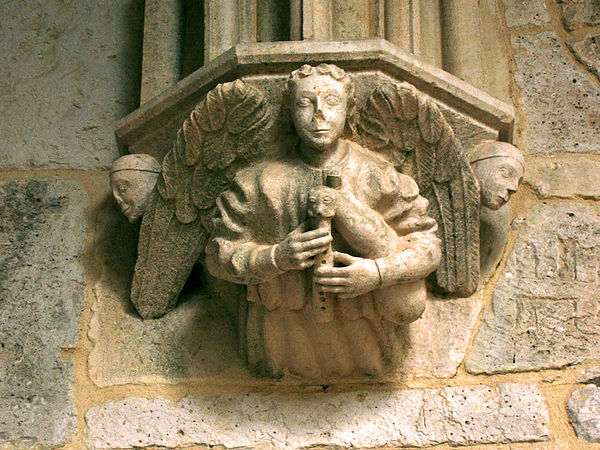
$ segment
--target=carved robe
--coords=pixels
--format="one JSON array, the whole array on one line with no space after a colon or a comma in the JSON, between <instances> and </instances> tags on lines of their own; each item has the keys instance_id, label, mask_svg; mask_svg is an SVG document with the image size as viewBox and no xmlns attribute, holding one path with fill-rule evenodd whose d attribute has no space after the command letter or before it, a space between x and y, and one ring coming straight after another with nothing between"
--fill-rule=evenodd
<instances>
[{"instance_id":1,"label":"carved robe","mask_svg":"<svg viewBox=\"0 0 600 450\"><path fill-rule=\"evenodd\" d=\"M384 278L394 280L393 285L350 299L335 299L334 319L323 324L315 321L312 305L312 269L282 272L274 263L273 247L307 219L307 197L310 189L324 183L324 171L306 164L295 152L276 160L261 163L238 173L231 189L223 193L217 201L219 215L215 223L215 231L206 249L206 266L213 276L247 286L247 299L240 318L240 341L251 368L275 375L291 373L314 379L326 379L339 376L381 374L398 350L397 334L398 322L394 317L394 306L406 301L425 302L425 277L435 270L440 258L439 241L435 234L436 222L426 215L427 201L418 194L418 187L412 178L399 173L384 159L352 142L343 141L342 155L333 170L342 176L345 189L350 189L368 216L376 213L398 242L382 242L381 248L394 249L378 255L356 243L351 244L336 229L335 218L332 232L334 249L360 257L377 259Z\"/></svg>"}]
</instances>

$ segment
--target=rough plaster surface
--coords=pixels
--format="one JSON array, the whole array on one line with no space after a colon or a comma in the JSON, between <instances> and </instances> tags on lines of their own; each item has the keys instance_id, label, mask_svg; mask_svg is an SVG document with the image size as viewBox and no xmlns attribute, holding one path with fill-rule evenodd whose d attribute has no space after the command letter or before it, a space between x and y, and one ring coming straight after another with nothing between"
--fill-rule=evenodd
<instances>
[{"instance_id":1,"label":"rough plaster surface","mask_svg":"<svg viewBox=\"0 0 600 450\"><path fill-rule=\"evenodd\" d=\"M547 158L537 157L528 159L523 182L533 188L538 195L544 198L569 198L600 199L600 179L598 175L600 171L600 162L583 155L579 155L568 158L561 157Z\"/></svg>"},{"instance_id":2,"label":"rough plaster surface","mask_svg":"<svg viewBox=\"0 0 600 450\"><path fill-rule=\"evenodd\" d=\"M550 19L547 13L544 0L504 0L506 23L509 28L527 26L538 26L546 24L550 22Z\"/></svg>"},{"instance_id":3,"label":"rough plaster surface","mask_svg":"<svg viewBox=\"0 0 600 450\"><path fill-rule=\"evenodd\" d=\"M71 362L59 355L60 349L73 347L78 343L79 319L84 303L84 273L78 257L82 252L85 235L84 210L87 198L78 182L73 181L43 179L27 181L8 181L0 183L0 253L0 324L5 324L0 329L0 444L8 442L23 445L61 445L74 425L74 413L71 395L73 371Z\"/></svg>"},{"instance_id":4,"label":"rough plaster surface","mask_svg":"<svg viewBox=\"0 0 600 450\"><path fill-rule=\"evenodd\" d=\"M600 443L600 387L593 389L577 389L572 393L567 402L567 408L568 416L574 428L578 438L591 442Z\"/></svg>"},{"instance_id":5,"label":"rough plaster surface","mask_svg":"<svg viewBox=\"0 0 600 450\"><path fill-rule=\"evenodd\" d=\"M577 60L587 68L591 72L600 78L600 34L588 36L581 41L574 43L566 43Z\"/></svg>"},{"instance_id":6,"label":"rough plaster surface","mask_svg":"<svg viewBox=\"0 0 600 450\"><path fill-rule=\"evenodd\" d=\"M466 369L472 373L495 373L556 368L597 358L600 351L600 319L598 305L600 290L597 267L600 242L600 218L584 205L570 203L535 206L527 218L509 257L504 271L496 285L491 308L486 309L482 323L466 361Z\"/></svg>"},{"instance_id":7,"label":"rough plaster surface","mask_svg":"<svg viewBox=\"0 0 600 450\"><path fill-rule=\"evenodd\" d=\"M574 30L582 27L583 26L593 26L600 25L600 0L557 0L563 12L563 22L568 30Z\"/></svg>"},{"instance_id":8,"label":"rough plaster surface","mask_svg":"<svg viewBox=\"0 0 600 450\"><path fill-rule=\"evenodd\" d=\"M187 397L176 403L165 399L126 398L94 407L86 413L86 443L92 448L128 448L154 445L168 447L204 444L221 445L227 448L254 448L258 443L269 444L277 448L303 448L318 444L345 447L373 447L387 445L408 445L422 447L445 443L455 445L547 440L549 419L546 405L535 384L503 384L495 387L481 385L424 390L306 394L249 394L238 397L221 396L209 398Z\"/></svg>"},{"instance_id":9,"label":"rough plaster surface","mask_svg":"<svg viewBox=\"0 0 600 450\"><path fill-rule=\"evenodd\" d=\"M521 91L524 103L523 112L526 117L526 126L523 132L526 143L525 151L529 153L556 154L565 152L586 153L600 153L600 88L568 58L559 38L552 32L544 32L533 36L515 35L510 39L514 48L517 67L515 79Z\"/></svg>"},{"instance_id":10,"label":"rough plaster surface","mask_svg":"<svg viewBox=\"0 0 600 450\"><path fill-rule=\"evenodd\" d=\"M136 107L139 90L139 74L141 54L141 29L143 21L143 0L81 2L77 0L17 1L0 1L0 40L3 44L0 59L0 169L56 168L63 169L107 168L118 155L114 134L116 121Z\"/></svg>"}]
</instances>

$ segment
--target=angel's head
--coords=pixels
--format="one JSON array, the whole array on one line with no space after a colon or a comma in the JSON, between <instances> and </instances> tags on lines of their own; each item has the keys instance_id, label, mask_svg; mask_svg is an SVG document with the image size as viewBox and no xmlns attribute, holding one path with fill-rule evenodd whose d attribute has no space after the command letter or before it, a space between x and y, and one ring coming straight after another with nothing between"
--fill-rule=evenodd
<instances>
[{"instance_id":1,"label":"angel's head","mask_svg":"<svg viewBox=\"0 0 600 450\"><path fill-rule=\"evenodd\" d=\"M110 173L110 182L113 194L118 204L122 211L131 223L135 222L143 215L152 191L156 184L161 167L157 160L151 156L146 154L131 154L120 157L113 164Z\"/></svg>"},{"instance_id":2,"label":"angel's head","mask_svg":"<svg viewBox=\"0 0 600 450\"><path fill-rule=\"evenodd\" d=\"M524 173L524 161L523 156L519 149L508 143L496 141L486 141L474 147L468 154L468 158L476 177L478 178L481 190L481 201L483 206L493 210L497 210L506 204L517 190L522 180Z\"/></svg>"},{"instance_id":3,"label":"angel's head","mask_svg":"<svg viewBox=\"0 0 600 450\"><path fill-rule=\"evenodd\" d=\"M335 146L344 133L347 118L351 116L354 106L354 85L352 79L343 69L331 64L321 64L316 67L305 65L291 73L286 85L283 102L283 108L289 110L296 132L304 144L319 151L325 151Z\"/></svg>"}]
</instances>

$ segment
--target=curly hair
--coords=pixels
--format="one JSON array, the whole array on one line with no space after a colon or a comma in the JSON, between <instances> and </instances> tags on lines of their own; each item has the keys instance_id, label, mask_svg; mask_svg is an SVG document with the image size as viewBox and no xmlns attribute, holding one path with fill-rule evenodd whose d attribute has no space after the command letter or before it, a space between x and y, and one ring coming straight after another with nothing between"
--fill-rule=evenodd
<instances>
[{"instance_id":1,"label":"curly hair","mask_svg":"<svg viewBox=\"0 0 600 450\"><path fill-rule=\"evenodd\" d=\"M306 64L291 73L285 85L282 101L282 107L281 109L284 121L291 125L291 115L290 111L292 102L292 97L294 89L298 81L313 75L326 75L341 83L343 86L347 95L347 109L346 114L347 132L352 133L350 121L354 114L355 106L355 89L352 77L339 67L335 65L323 63L317 66L313 66Z\"/></svg>"}]
</instances>

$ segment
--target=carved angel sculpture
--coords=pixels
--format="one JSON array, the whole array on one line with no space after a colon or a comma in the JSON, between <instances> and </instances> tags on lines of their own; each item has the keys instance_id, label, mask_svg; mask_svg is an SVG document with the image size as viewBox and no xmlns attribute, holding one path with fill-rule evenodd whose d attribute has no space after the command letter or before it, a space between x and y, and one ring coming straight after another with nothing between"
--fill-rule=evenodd
<instances>
[{"instance_id":1,"label":"carved angel sculpture","mask_svg":"<svg viewBox=\"0 0 600 450\"><path fill-rule=\"evenodd\" d=\"M196 107L179 132L173 148L165 157L157 187L141 223L139 251L132 288L132 300L143 318L158 317L172 308L195 263L202 263L214 277L246 287L238 312L240 348L252 370L276 376L288 373L321 380L339 376L381 374L398 351L397 326L415 321L424 311L426 294L425 279L437 269L437 284L447 292L471 293L478 282L478 186L452 131L435 104L407 84L385 83L374 90L355 122L353 80L339 67L323 64L316 67L305 65L291 74L284 93L283 112L291 116L295 131L291 140L276 132L267 102L257 90L240 81L219 85ZM308 213L309 206L319 203L332 225L328 227ZM335 188L314 189L336 178ZM330 252L332 261L322 257Z\"/></svg>"}]
</instances>

